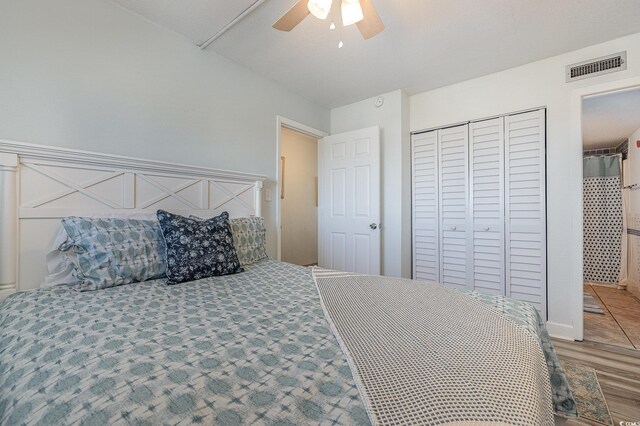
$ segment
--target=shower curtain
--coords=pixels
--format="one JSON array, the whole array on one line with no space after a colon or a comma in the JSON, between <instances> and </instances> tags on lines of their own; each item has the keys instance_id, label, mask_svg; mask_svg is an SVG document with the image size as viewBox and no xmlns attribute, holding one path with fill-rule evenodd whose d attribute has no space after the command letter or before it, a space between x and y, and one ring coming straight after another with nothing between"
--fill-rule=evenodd
<instances>
[{"instance_id":1,"label":"shower curtain","mask_svg":"<svg viewBox=\"0 0 640 426\"><path fill-rule=\"evenodd\" d=\"M626 237L623 233L623 206L621 182L621 155L617 155L597 157L584 157L583 163L584 241L584 282L618 284L626 273L626 262L623 263L623 238L626 243ZM627 260L625 251L624 260Z\"/></svg>"}]
</instances>

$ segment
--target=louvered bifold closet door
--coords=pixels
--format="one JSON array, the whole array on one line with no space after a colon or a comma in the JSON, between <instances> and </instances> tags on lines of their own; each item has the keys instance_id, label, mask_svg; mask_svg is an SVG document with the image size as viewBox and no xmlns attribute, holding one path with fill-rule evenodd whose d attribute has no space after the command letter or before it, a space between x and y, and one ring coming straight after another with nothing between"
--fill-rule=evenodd
<instances>
[{"instance_id":1,"label":"louvered bifold closet door","mask_svg":"<svg viewBox=\"0 0 640 426\"><path fill-rule=\"evenodd\" d=\"M546 239L545 198L545 109L531 112L518 114L505 117L505 157L506 171L505 175L506 255L506 295L512 298L532 303L546 319Z\"/></svg>"},{"instance_id":2,"label":"louvered bifold closet door","mask_svg":"<svg viewBox=\"0 0 640 426\"><path fill-rule=\"evenodd\" d=\"M468 215L468 125L454 127L438 130L439 167L440 245L441 251L440 282L451 288L466 289L473 289L469 275L471 271L468 265L470 242L466 240L471 236L467 229Z\"/></svg>"},{"instance_id":3,"label":"louvered bifold closet door","mask_svg":"<svg viewBox=\"0 0 640 426\"><path fill-rule=\"evenodd\" d=\"M503 127L504 119L500 118L470 123L469 127L470 149L470 197L472 224L472 277L475 290L486 294L505 295L504 267L504 192L503 188L504 174Z\"/></svg>"},{"instance_id":4,"label":"louvered bifold closet door","mask_svg":"<svg viewBox=\"0 0 640 426\"><path fill-rule=\"evenodd\" d=\"M438 169L437 130L424 133L412 135L412 177L413 185L412 189L413 223L413 278L439 282L440 278L438 219Z\"/></svg>"}]
</instances>

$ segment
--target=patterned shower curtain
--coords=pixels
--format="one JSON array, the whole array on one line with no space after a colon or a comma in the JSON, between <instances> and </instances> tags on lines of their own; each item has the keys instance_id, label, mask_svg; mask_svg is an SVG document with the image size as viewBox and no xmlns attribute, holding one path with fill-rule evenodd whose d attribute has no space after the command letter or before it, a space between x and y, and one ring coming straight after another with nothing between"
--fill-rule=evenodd
<instances>
[{"instance_id":1,"label":"patterned shower curtain","mask_svg":"<svg viewBox=\"0 0 640 426\"><path fill-rule=\"evenodd\" d=\"M616 155L600 157L584 157L583 162L583 172L584 231L584 281L595 283L618 283L621 271L621 267L623 228L623 212L621 178L621 155Z\"/></svg>"}]
</instances>

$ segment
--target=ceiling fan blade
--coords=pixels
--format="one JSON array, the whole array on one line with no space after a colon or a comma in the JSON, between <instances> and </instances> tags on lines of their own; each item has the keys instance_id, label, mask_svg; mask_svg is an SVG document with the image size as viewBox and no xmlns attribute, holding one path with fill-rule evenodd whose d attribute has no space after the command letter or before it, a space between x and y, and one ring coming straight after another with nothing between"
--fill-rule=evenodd
<instances>
[{"instance_id":1,"label":"ceiling fan blade","mask_svg":"<svg viewBox=\"0 0 640 426\"><path fill-rule=\"evenodd\" d=\"M277 22L273 24L273 28L283 31L290 31L302 21L310 12L307 6L307 0L299 0L296 4L289 9Z\"/></svg>"},{"instance_id":2,"label":"ceiling fan blade","mask_svg":"<svg viewBox=\"0 0 640 426\"><path fill-rule=\"evenodd\" d=\"M363 11L364 18L356 24L364 39L368 39L382 32L385 28L381 20L371 2L371 0L360 0L360 4Z\"/></svg>"}]
</instances>

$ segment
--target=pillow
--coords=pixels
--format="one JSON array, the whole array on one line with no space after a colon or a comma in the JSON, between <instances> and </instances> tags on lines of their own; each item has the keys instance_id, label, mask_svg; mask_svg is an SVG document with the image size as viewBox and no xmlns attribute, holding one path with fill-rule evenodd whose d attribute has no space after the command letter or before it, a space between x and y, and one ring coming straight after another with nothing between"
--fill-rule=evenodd
<instances>
[{"instance_id":1,"label":"pillow","mask_svg":"<svg viewBox=\"0 0 640 426\"><path fill-rule=\"evenodd\" d=\"M268 258L266 251L266 229L264 223L264 218L252 216L243 218L229 219L235 247L241 266L245 266ZM190 218L199 221L204 220L197 216L191 215Z\"/></svg>"},{"instance_id":2,"label":"pillow","mask_svg":"<svg viewBox=\"0 0 640 426\"><path fill-rule=\"evenodd\" d=\"M60 246L67 241L68 235L61 222L54 238L51 249L45 256L47 268L47 274L41 287L45 287L72 284L77 284L80 280L76 277L77 257L72 250L62 251L58 250Z\"/></svg>"},{"instance_id":3,"label":"pillow","mask_svg":"<svg viewBox=\"0 0 640 426\"><path fill-rule=\"evenodd\" d=\"M266 230L263 217L247 217L245 218L236 218L230 220L231 229L234 241L234 245L241 265L248 265L267 258L266 249Z\"/></svg>"},{"instance_id":4,"label":"pillow","mask_svg":"<svg viewBox=\"0 0 640 426\"><path fill-rule=\"evenodd\" d=\"M243 271L238 259L234 246L227 211L213 218L201 221L173 214L159 209L157 215L167 248L167 270L168 284L174 284L201 279L206 277L232 274Z\"/></svg>"},{"instance_id":5,"label":"pillow","mask_svg":"<svg viewBox=\"0 0 640 426\"><path fill-rule=\"evenodd\" d=\"M76 254L73 250L61 251L58 249L68 239L68 235L61 221L50 249L46 255L47 273L45 280L41 287L45 287L61 285L77 284L79 280L76 276L76 270L78 266L78 259ZM113 218L140 219L158 222L155 213L138 213L105 213L81 215L82 217L97 218Z\"/></svg>"},{"instance_id":6,"label":"pillow","mask_svg":"<svg viewBox=\"0 0 640 426\"><path fill-rule=\"evenodd\" d=\"M166 270L166 252L161 232L157 222L135 219L68 217L61 220L69 239L59 247L61 251L73 250L77 256L78 262L76 274L80 284L75 288L81 291L94 290L163 277Z\"/></svg>"}]
</instances>

